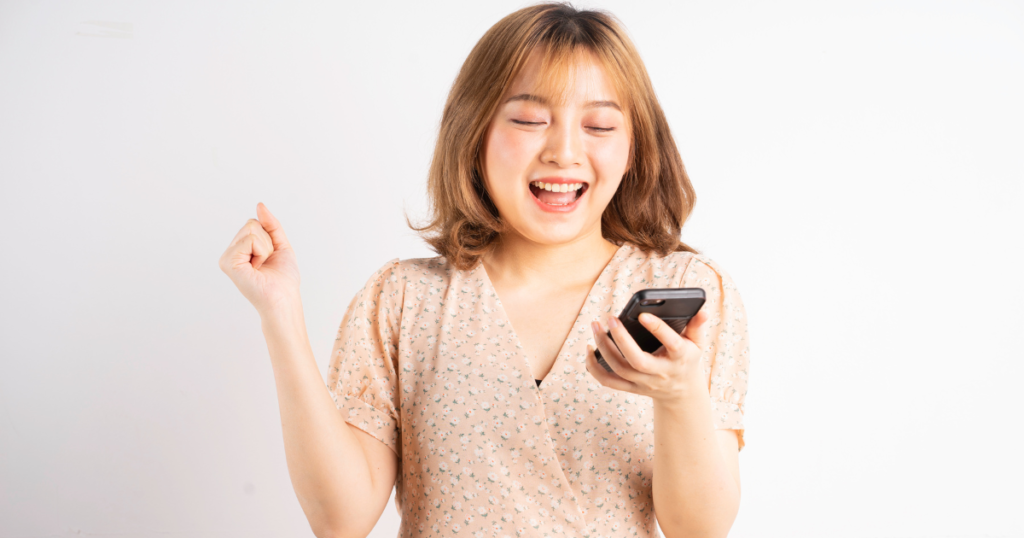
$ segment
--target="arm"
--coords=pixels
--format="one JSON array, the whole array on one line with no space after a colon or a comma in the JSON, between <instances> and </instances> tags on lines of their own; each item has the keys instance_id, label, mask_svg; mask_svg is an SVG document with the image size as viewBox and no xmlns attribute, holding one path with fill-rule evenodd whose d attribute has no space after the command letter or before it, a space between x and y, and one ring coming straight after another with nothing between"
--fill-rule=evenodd
<instances>
[{"instance_id":1,"label":"arm","mask_svg":"<svg viewBox=\"0 0 1024 538\"><path fill-rule=\"evenodd\" d=\"M608 372L598 364L592 350L588 350L587 365L589 372L605 386L652 397L654 408L653 500L657 519L667 538L726 536L737 514L739 504L738 439L733 431L725 430L732 438L732 453L728 452L728 436L721 443L714 427L709 389L699 363L701 351L707 347L703 331L708 316L702 309L688 324L684 336L678 334L661 320L649 314L641 314L639 320L664 346L653 354L644 353L616 318L608 317L608 325L615 343L610 340L600 325L594 324L595 341L613 372Z\"/></svg>"},{"instance_id":2,"label":"arm","mask_svg":"<svg viewBox=\"0 0 1024 538\"><path fill-rule=\"evenodd\" d=\"M659 525L667 538L727 536L739 509L740 491L738 460L738 440L734 430L716 430L712 425L712 413L707 389L697 386L687 395L674 402L655 400L654 405L654 423L655 447L653 489L655 511Z\"/></svg>"},{"instance_id":3,"label":"arm","mask_svg":"<svg viewBox=\"0 0 1024 538\"><path fill-rule=\"evenodd\" d=\"M391 448L347 423L334 402L334 395L325 387L312 353L305 325L299 289L300 278L295 252L279 222L261 202L257 207L258 219L249 219L219 259L219 266L259 312L270 355L277 388L288 469L300 504L316 536L332 538L365 537L375 525L387 502L396 479L397 455Z\"/></svg>"},{"instance_id":4,"label":"arm","mask_svg":"<svg viewBox=\"0 0 1024 538\"><path fill-rule=\"evenodd\" d=\"M688 265L679 286L703 287L708 297L701 315L692 320L681 339L656 319L645 325L660 332L658 338L676 353L665 353L680 359L679 369L667 369L669 377L677 380L673 390L657 393L654 405L656 455L654 463L654 504L662 509L655 512L667 537L688 536L726 536L738 510L740 491L738 452L742 448L743 410L749 367L749 350L746 315L737 287L730 277L712 261L705 258L696 258Z\"/></svg>"},{"instance_id":5,"label":"arm","mask_svg":"<svg viewBox=\"0 0 1024 538\"><path fill-rule=\"evenodd\" d=\"M344 419L327 391L310 347L302 310L300 306L287 312L263 317L262 324L272 362L277 389L288 469L298 499L315 535L322 538L366 537L373 528L387 504L397 476L398 459L395 452L375 438L348 424Z\"/></svg>"}]
</instances>

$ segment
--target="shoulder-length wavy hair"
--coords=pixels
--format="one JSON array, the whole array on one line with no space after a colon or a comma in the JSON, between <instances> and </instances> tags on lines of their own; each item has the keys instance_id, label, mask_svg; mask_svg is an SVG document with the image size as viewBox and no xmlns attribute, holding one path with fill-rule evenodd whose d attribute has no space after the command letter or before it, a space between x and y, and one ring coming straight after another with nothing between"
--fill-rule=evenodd
<instances>
[{"instance_id":1,"label":"shoulder-length wavy hair","mask_svg":"<svg viewBox=\"0 0 1024 538\"><path fill-rule=\"evenodd\" d=\"M631 242L646 251L655 251L662 255L675 251L697 252L680 240L681 228L694 206L695 194L641 58L629 38L611 15L598 11L578 10L567 4L547 3L521 9L503 18L486 32L466 59L448 95L427 180L432 213L426 225L418 227L408 222L435 250L460 270L472 269L497 244L506 227L487 192L482 173L482 145L499 103L533 51L540 51L548 80L565 81L565 72L582 51L597 58L614 84L631 128L632 139L629 166L618 189L604 211L601 221L603 237L616 244Z\"/></svg>"}]
</instances>

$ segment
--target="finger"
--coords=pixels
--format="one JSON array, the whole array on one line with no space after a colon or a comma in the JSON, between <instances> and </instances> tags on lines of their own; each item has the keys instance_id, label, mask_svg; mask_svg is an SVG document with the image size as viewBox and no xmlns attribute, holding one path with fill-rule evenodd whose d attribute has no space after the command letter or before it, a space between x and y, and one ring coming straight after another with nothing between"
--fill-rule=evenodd
<instances>
[{"instance_id":1,"label":"finger","mask_svg":"<svg viewBox=\"0 0 1024 538\"><path fill-rule=\"evenodd\" d=\"M622 356L627 363L635 370L641 373L650 374L657 370L652 357L642 350L629 333L621 321L613 316L609 316L608 323L609 329Z\"/></svg>"},{"instance_id":2,"label":"finger","mask_svg":"<svg viewBox=\"0 0 1024 538\"><path fill-rule=\"evenodd\" d=\"M290 243L287 238L279 221L270 212L261 201L257 206L257 214L264 230L268 233L272 243L272 245L275 250L291 248Z\"/></svg>"},{"instance_id":3,"label":"finger","mask_svg":"<svg viewBox=\"0 0 1024 538\"><path fill-rule=\"evenodd\" d=\"M254 219L250 219L246 223L238 232L234 237L229 244L229 246L234 246L240 241L247 236L253 232L252 222L259 222Z\"/></svg>"},{"instance_id":4,"label":"finger","mask_svg":"<svg viewBox=\"0 0 1024 538\"><path fill-rule=\"evenodd\" d=\"M702 307L697 314L690 319L684 331L683 336L695 344L702 353L706 350L709 344L707 340L707 332L706 327L709 317L706 311Z\"/></svg>"},{"instance_id":5,"label":"finger","mask_svg":"<svg viewBox=\"0 0 1024 538\"><path fill-rule=\"evenodd\" d=\"M232 246L249 235L254 234L261 237L265 237L265 242L268 247L272 245L271 239L257 219L249 218L230 243Z\"/></svg>"},{"instance_id":6,"label":"finger","mask_svg":"<svg viewBox=\"0 0 1024 538\"><path fill-rule=\"evenodd\" d=\"M638 319L641 323L650 333L656 337L671 357L676 358L680 357L684 351L685 339L678 333L657 316L646 312L640 314Z\"/></svg>"},{"instance_id":7,"label":"finger","mask_svg":"<svg viewBox=\"0 0 1024 538\"><path fill-rule=\"evenodd\" d=\"M613 372L608 372L597 360L594 347L587 345L587 354L585 363L587 371L602 385L613 389L633 392L637 389L635 384L619 376Z\"/></svg>"},{"instance_id":8,"label":"finger","mask_svg":"<svg viewBox=\"0 0 1024 538\"><path fill-rule=\"evenodd\" d=\"M254 270L258 270L274 251L268 244L267 240L259 237L257 234L253 234L253 249L252 253L253 257L251 263Z\"/></svg>"},{"instance_id":9,"label":"finger","mask_svg":"<svg viewBox=\"0 0 1024 538\"><path fill-rule=\"evenodd\" d=\"M260 222L255 219L249 219L232 241L232 246L241 241L253 241L253 247L252 256L255 256L251 261L254 269L258 269L274 251L272 245L272 241L269 235L263 228Z\"/></svg>"},{"instance_id":10,"label":"finger","mask_svg":"<svg viewBox=\"0 0 1024 538\"><path fill-rule=\"evenodd\" d=\"M612 372L619 377L635 383L642 374L632 367L627 360L623 358L622 354L616 344L617 341L613 341L596 321L592 323L592 329L594 332L595 343L600 351L602 356L607 364L612 368Z\"/></svg>"},{"instance_id":11,"label":"finger","mask_svg":"<svg viewBox=\"0 0 1024 538\"><path fill-rule=\"evenodd\" d=\"M228 247L221 257L219 265L224 272L230 276L240 273L245 274L253 270L250 262L253 250L253 245L255 241L255 236L250 234L234 244Z\"/></svg>"}]
</instances>

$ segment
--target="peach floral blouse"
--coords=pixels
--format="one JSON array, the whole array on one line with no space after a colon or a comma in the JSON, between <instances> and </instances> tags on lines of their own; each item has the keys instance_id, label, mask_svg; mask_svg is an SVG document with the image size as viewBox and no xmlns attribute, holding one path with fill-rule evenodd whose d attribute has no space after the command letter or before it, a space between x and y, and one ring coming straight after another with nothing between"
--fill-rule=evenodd
<instances>
[{"instance_id":1,"label":"peach floral blouse","mask_svg":"<svg viewBox=\"0 0 1024 538\"><path fill-rule=\"evenodd\" d=\"M589 322L609 313L618 314L635 291L646 288L701 287L706 291L711 343L701 359L708 377L715 428L737 430L741 448L749 359L746 317L736 286L725 272L707 257L679 251L662 257L626 243L621 246L593 286L549 373L537 386L519 340L481 263L469 271L456 270L442 258L393 260L377 271L353 299L341 324L330 360L328 390L346 421L377 438L400 455L395 501L401 516L400 537L656 537L652 493L654 442L652 399L601 386L585 369L586 345L595 345Z\"/></svg>"}]
</instances>

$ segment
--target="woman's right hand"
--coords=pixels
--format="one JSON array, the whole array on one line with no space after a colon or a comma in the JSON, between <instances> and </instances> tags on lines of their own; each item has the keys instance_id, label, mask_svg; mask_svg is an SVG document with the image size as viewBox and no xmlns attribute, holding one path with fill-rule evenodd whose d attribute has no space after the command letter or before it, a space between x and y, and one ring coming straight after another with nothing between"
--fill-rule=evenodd
<instances>
[{"instance_id":1,"label":"woman's right hand","mask_svg":"<svg viewBox=\"0 0 1024 538\"><path fill-rule=\"evenodd\" d=\"M286 309L301 308L300 277L295 254L279 222L260 202L257 206L258 219L249 219L234 238L219 260L219 266L231 279L241 292L253 305L262 317Z\"/></svg>"}]
</instances>

